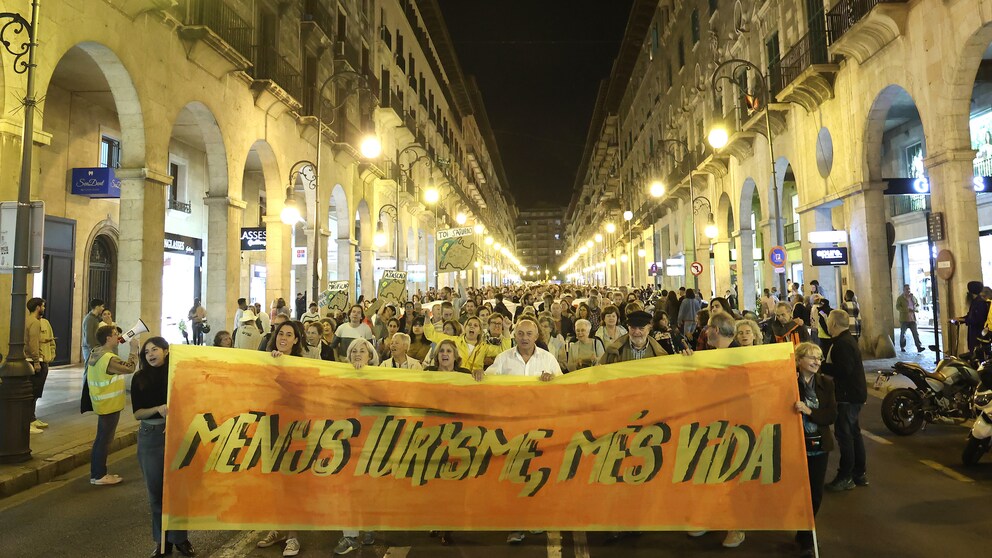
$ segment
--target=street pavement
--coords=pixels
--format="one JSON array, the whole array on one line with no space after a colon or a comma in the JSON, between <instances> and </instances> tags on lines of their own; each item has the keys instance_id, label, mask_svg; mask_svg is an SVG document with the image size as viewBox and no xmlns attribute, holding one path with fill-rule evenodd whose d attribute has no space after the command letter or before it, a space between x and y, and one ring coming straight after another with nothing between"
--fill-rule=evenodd
<instances>
[{"instance_id":1,"label":"street pavement","mask_svg":"<svg viewBox=\"0 0 992 558\"><path fill-rule=\"evenodd\" d=\"M967 429L961 425L934 425L910 437L898 437L886 431L879 414L881 393L870 390L869 401L862 414L871 486L840 493L827 493L817 519L821 556L872 556L877 557L970 556L983 555L992 522L984 513L992 496L992 456L970 469L959 464ZM70 555L81 558L147 556L153 548L145 492L133 446L113 454L110 469L125 478L125 483L110 487L96 487L88 484L88 467L80 467L43 484L0 501L0 557L32 558ZM455 544L446 548L423 532L379 532L375 545L353 552L351 556L403 558L431 557L620 558L695 556L784 557L798 554L790 532L749 532L743 546L732 550L721 548L723 533L712 533L694 540L681 533L647 532L609 544L605 533L560 533L528 534L522 545L507 546L504 533L488 532L455 533ZM201 556L217 558L281 556L281 547L258 549L253 544L265 533L209 531L190 534ZM302 532L302 557L329 556L340 532ZM895 359L865 362L869 384L877 370L888 368ZM902 353L903 359L932 365L933 354ZM833 451L827 481L832 478L838 454ZM73 421L84 420L77 413Z\"/></svg>"}]
</instances>

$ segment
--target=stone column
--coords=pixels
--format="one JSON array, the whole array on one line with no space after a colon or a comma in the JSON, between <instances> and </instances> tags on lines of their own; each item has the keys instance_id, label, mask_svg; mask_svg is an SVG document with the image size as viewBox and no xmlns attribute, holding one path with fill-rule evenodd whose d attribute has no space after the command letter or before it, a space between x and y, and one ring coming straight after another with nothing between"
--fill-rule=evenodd
<instances>
[{"instance_id":1,"label":"stone column","mask_svg":"<svg viewBox=\"0 0 992 558\"><path fill-rule=\"evenodd\" d=\"M881 356L877 352L867 350L876 347L879 338L890 340L894 327L894 299L891 286L886 233L885 203L881 184L863 184L863 191L848 198L850 214L849 232L850 260L849 273L853 280L853 289L858 299L862 318L862 348L866 356ZM891 347L891 340L883 344Z\"/></svg>"},{"instance_id":2,"label":"stone column","mask_svg":"<svg viewBox=\"0 0 992 558\"><path fill-rule=\"evenodd\" d=\"M290 227L282 222L278 213L274 215L267 215L262 218L266 228L266 299L269 304L277 298L288 298L290 290L290 276L292 257L292 249L291 244L292 236ZM292 304L293 300L287 300L287 304ZM261 309L267 312L268 308Z\"/></svg>"},{"instance_id":3,"label":"stone column","mask_svg":"<svg viewBox=\"0 0 992 558\"><path fill-rule=\"evenodd\" d=\"M162 287L164 263L165 187L172 181L168 175L143 168L139 169L117 169L115 174L121 181L119 256L117 286L116 318L119 323L131 324L140 318L151 328L153 334L160 334L162 310Z\"/></svg>"},{"instance_id":4,"label":"stone column","mask_svg":"<svg viewBox=\"0 0 992 558\"><path fill-rule=\"evenodd\" d=\"M770 290L774 287L778 287L777 276L772 265L768 261L768 256L771 249L776 246L775 233L773 228L775 221L773 218L763 221L758 224L762 233L763 241L761 248L762 258L759 267L761 275L761 288Z\"/></svg>"},{"instance_id":5,"label":"stone column","mask_svg":"<svg viewBox=\"0 0 992 558\"><path fill-rule=\"evenodd\" d=\"M938 152L924 160L931 185L931 205L933 213L944 213L945 240L935 242L937 250L949 250L953 255L955 266L954 274L950 282L937 278L939 318L943 348L948 350L948 319L966 314L968 309L965 305L966 286L969 281L982 280L982 276L977 207L977 201L972 182L974 171L973 166L974 150L968 149L947 150ZM965 349L965 342L959 342L960 351Z\"/></svg>"},{"instance_id":6,"label":"stone column","mask_svg":"<svg viewBox=\"0 0 992 558\"><path fill-rule=\"evenodd\" d=\"M730 252L731 240L728 238L719 238L714 241L713 249L714 257L714 272L716 279L716 296L724 296L726 290L731 289L731 282L730 277L731 273Z\"/></svg>"},{"instance_id":7,"label":"stone column","mask_svg":"<svg viewBox=\"0 0 992 558\"><path fill-rule=\"evenodd\" d=\"M213 331L230 328L233 324L234 313L237 308L237 299L242 296L247 298L249 293L240 291L241 262L240 241L240 232L244 211L247 205L244 201L227 197L205 197L204 202L208 209L206 294L204 300L208 318L213 325Z\"/></svg>"},{"instance_id":8,"label":"stone column","mask_svg":"<svg viewBox=\"0 0 992 558\"><path fill-rule=\"evenodd\" d=\"M336 263L337 269L338 280L348 280L351 288L349 292L354 292L355 264L355 246L349 238L340 238L335 240L337 247L338 258Z\"/></svg>"},{"instance_id":9,"label":"stone column","mask_svg":"<svg viewBox=\"0 0 992 558\"><path fill-rule=\"evenodd\" d=\"M377 286L375 283L374 271L375 255L375 250L370 247L360 247L361 259L361 293L367 299L375 297Z\"/></svg>"},{"instance_id":10,"label":"stone column","mask_svg":"<svg viewBox=\"0 0 992 558\"><path fill-rule=\"evenodd\" d=\"M758 293L756 291L753 259L754 239L752 235L753 231L749 229L741 229L737 237L737 255L738 277L739 304L742 309L756 310L756 298Z\"/></svg>"}]
</instances>

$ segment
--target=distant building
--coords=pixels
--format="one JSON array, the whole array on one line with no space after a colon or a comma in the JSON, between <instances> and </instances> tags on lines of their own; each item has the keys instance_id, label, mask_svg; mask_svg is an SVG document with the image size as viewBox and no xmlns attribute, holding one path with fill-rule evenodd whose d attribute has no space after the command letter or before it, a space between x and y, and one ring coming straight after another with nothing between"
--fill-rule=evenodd
<instances>
[{"instance_id":1,"label":"distant building","mask_svg":"<svg viewBox=\"0 0 992 558\"><path fill-rule=\"evenodd\" d=\"M515 233L519 258L528 271L537 271L543 278L545 269L549 271L549 275L556 275L565 248L563 223L565 208L546 205L538 205L531 208L519 210Z\"/></svg>"}]
</instances>

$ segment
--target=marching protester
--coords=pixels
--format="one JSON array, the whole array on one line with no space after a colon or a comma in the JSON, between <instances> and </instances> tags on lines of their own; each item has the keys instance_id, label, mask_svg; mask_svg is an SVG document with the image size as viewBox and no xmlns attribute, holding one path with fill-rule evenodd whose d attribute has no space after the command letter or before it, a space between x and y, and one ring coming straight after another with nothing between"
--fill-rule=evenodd
<instances>
[{"instance_id":1,"label":"marching protester","mask_svg":"<svg viewBox=\"0 0 992 558\"><path fill-rule=\"evenodd\" d=\"M431 349L432 345L431 341L427 338L424 332L425 319L421 316L417 316L413 321L412 332L410 335L411 341L408 353L410 357L415 359L423 363Z\"/></svg>"},{"instance_id":2,"label":"marching protester","mask_svg":"<svg viewBox=\"0 0 992 558\"><path fill-rule=\"evenodd\" d=\"M364 339L372 342L375 338L371 329L367 324L363 323L364 311L360 304L355 304L350 307L348 315L349 321L338 326L331 347L338 349L338 358L342 361L347 361L347 351L351 344L356 339Z\"/></svg>"},{"instance_id":3,"label":"marching protester","mask_svg":"<svg viewBox=\"0 0 992 558\"><path fill-rule=\"evenodd\" d=\"M769 323L769 327L766 334L765 343L770 343L791 342L795 347L804 342L809 341L809 333L805 326L794 319L792 311L788 303L781 302L774 306L774 319Z\"/></svg>"},{"instance_id":4,"label":"marching protester","mask_svg":"<svg viewBox=\"0 0 992 558\"><path fill-rule=\"evenodd\" d=\"M221 330L216 333L213 340L212 346L217 347L229 348L233 347L233 339L230 333L225 330Z\"/></svg>"},{"instance_id":5,"label":"marching protester","mask_svg":"<svg viewBox=\"0 0 992 558\"><path fill-rule=\"evenodd\" d=\"M857 340L850 332L847 313L842 310L833 310L828 317L826 325L832 337L832 342L824 364L823 372L832 378L835 389L835 397L837 404L837 415L835 427L835 434L840 453L840 458L836 478L825 487L832 492L852 489L858 486L868 486L865 449L858 416L867 401L867 390L864 367Z\"/></svg>"},{"instance_id":6,"label":"marching protester","mask_svg":"<svg viewBox=\"0 0 992 558\"><path fill-rule=\"evenodd\" d=\"M667 353L672 354L683 351L686 346L685 338L676 330L671 327L669 316L667 312L663 310L656 310L652 319L651 338L658 342Z\"/></svg>"},{"instance_id":7,"label":"marching protester","mask_svg":"<svg viewBox=\"0 0 992 558\"><path fill-rule=\"evenodd\" d=\"M677 327L688 337L694 332L697 326L696 316L702 308L702 303L697 298L693 289L686 289L685 298L681 301L677 316L678 320Z\"/></svg>"},{"instance_id":8,"label":"marching protester","mask_svg":"<svg viewBox=\"0 0 992 558\"><path fill-rule=\"evenodd\" d=\"M590 337L591 323L584 319L579 319L574 324L576 335L575 340L564 343L558 354L558 359L567 372L572 372L596 364L605 352L606 346L599 337Z\"/></svg>"},{"instance_id":9,"label":"marching protester","mask_svg":"<svg viewBox=\"0 0 992 558\"><path fill-rule=\"evenodd\" d=\"M739 346L752 346L762 344L762 336L759 325L752 320L746 319L736 321L735 327L736 331L735 338Z\"/></svg>"},{"instance_id":10,"label":"marching protester","mask_svg":"<svg viewBox=\"0 0 992 558\"><path fill-rule=\"evenodd\" d=\"M134 373L138 358L138 338L134 337L130 342L130 351L127 361L123 361L115 354L120 341L115 326L104 325L97 328L96 339L98 345L91 351L86 373L88 395L93 410L98 416L97 432L92 446L90 472L90 484L101 486L118 484L123 480L120 476L107 473L107 460L120 418L120 414L126 404L125 383L123 376Z\"/></svg>"},{"instance_id":11,"label":"marching protester","mask_svg":"<svg viewBox=\"0 0 992 558\"><path fill-rule=\"evenodd\" d=\"M398 332L392 335L390 342L390 357L383 362L382 366L388 368L395 368L413 370L422 370L423 368L419 361L409 356L408 352L410 345L410 336L402 332Z\"/></svg>"},{"instance_id":12,"label":"marching protester","mask_svg":"<svg viewBox=\"0 0 992 558\"><path fill-rule=\"evenodd\" d=\"M258 325L258 319L252 308L248 307L241 314L238 327L235 331L235 335L234 346L241 349L256 350L261 342L262 333Z\"/></svg>"},{"instance_id":13,"label":"marching protester","mask_svg":"<svg viewBox=\"0 0 992 558\"><path fill-rule=\"evenodd\" d=\"M351 341L347 349L347 361L357 370L361 370L367 366L375 366L379 365L378 356L370 340L358 338ZM344 555L360 548L358 537L360 533L356 530L345 530L342 537L334 548L335 555ZM363 546L369 546L375 543L375 532L366 530L360 542Z\"/></svg>"},{"instance_id":14,"label":"marching protester","mask_svg":"<svg viewBox=\"0 0 992 558\"><path fill-rule=\"evenodd\" d=\"M169 344L163 337L152 337L143 344L139 354L140 368L133 378L131 389L132 406L134 418L140 421L137 438L137 457L147 491L151 515L151 529L155 547L150 557L157 558L171 554L174 546L183 556L192 557L197 555L185 530L167 531L164 552L161 544L162 528L162 509L165 457L165 426L168 409Z\"/></svg>"},{"instance_id":15,"label":"marching protester","mask_svg":"<svg viewBox=\"0 0 992 558\"><path fill-rule=\"evenodd\" d=\"M621 318L619 309L613 305L609 305L602 309L601 316L601 324L596 333L596 337L602 340L605 346L610 346L618 339L627 334L627 330L620 324Z\"/></svg>"},{"instance_id":16,"label":"marching protester","mask_svg":"<svg viewBox=\"0 0 992 558\"><path fill-rule=\"evenodd\" d=\"M265 350L271 353L274 358L284 356L294 356L301 357L305 356L307 348L303 327L299 322L291 321L281 312L276 315L282 317L282 321L276 326ZM284 534L275 530L270 530L265 537L257 542L256 546L260 548L267 548L285 540L283 556L296 556L300 550L300 544L296 531L289 531Z\"/></svg>"},{"instance_id":17,"label":"marching protester","mask_svg":"<svg viewBox=\"0 0 992 558\"><path fill-rule=\"evenodd\" d=\"M829 426L839 417L833 381L819 372L823 358L822 350L813 343L803 342L796 347L795 356L799 386L800 400L795 403L795 410L802 415L808 472L814 517L821 506L829 454L834 445ZM812 558L815 554L813 533L809 531L801 531L795 536L803 558Z\"/></svg>"}]
</instances>

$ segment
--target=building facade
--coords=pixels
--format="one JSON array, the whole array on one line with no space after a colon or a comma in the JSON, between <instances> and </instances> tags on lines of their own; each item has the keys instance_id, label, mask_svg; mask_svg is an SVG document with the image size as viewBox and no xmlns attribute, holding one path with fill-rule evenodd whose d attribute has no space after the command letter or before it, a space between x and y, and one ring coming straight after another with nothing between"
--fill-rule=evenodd
<instances>
[{"instance_id":1,"label":"building facade","mask_svg":"<svg viewBox=\"0 0 992 558\"><path fill-rule=\"evenodd\" d=\"M636 2L612 76L603 87L567 220L569 249L561 269L582 281L698 287L707 295L737 288L743 305L750 307L763 288L780 286L778 267L788 279L806 284L815 279L835 308L844 291L853 290L863 310L866 348L892 332L895 298L908 283L922 303L920 321L946 332L948 318L965 314L964 297L968 280L992 281L992 204L987 191L992 168L992 89L988 69L992 55L992 8L983 1L898 0L863 2L844 0L665 0ZM809 232L845 231L848 239L838 245L809 243ZM634 255L642 246L646 255L629 268L609 265L624 250ZM707 141L710 129L727 129L726 145L716 150ZM835 256L847 250L847 265L822 265L820 248ZM597 242L607 221L623 231ZM783 248L786 257L770 264L775 247ZM698 261L698 279L690 272ZM935 301L942 314L934 319Z\"/></svg>"},{"instance_id":2,"label":"building facade","mask_svg":"<svg viewBox=\"0 0 992 558\"><path fill-rule=\"evenodd\" d=\"M44 267L29 278L29 292L46 298L59 347L58 364L79 360L80 326L89 298L104 298L122 327L142 318L154 333L180 342L179 325L197 298L203 302L214 331L231 328L237 299L242 296L266 306L278 296L290 301L303 291L310 299L331 280L349 280L353 298L374 296L377 280L384 269L407 270L414 290L454 283L454 274L435 274L434 232L454 225L456 217L499 241L505 251L483 250L492 282L518 275L512 226L517 216L505 192L506 181L476 85L461 71L435 0L276 0L74 1L41 6L36 76L38 104L33 140L32 199L45 201ZM14 71L16 60L3 51L0 168L0 199L16 200L23 129L21 105L26 75ZM360 150L364 137L377 135L383 154L367 159ZM287 226L280 215L291 204L301 208L299 222ZM466 284L482 282L482 270L463 272ZM0 352L6 353L7 323L0 325ZM0 293L10 293L10 275L0 276ZM439 191L437 204L424 203L426 191ZM3 11L24 10L23 5L3 0ZM0 311L9 312L9 296L0 296ZM119 197L105 197L113 185L119 185ZM385 242L375 242L377 229L385 235Z\"/></svg>"},{"instance_id":3,"label":"building facade","mask_svg":"<svg viewBox=\"0 0 992 558\"><path fill-rule=\"evenodd\" d=\"M527 268L527 277L546 279L558 275L557 268L564 254L565 245L564 208L558 207L537 205L532 207L520 209L515 229L515 235L517 243L517 252Z\"/></svg>"}]
</instances>

